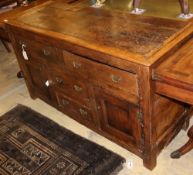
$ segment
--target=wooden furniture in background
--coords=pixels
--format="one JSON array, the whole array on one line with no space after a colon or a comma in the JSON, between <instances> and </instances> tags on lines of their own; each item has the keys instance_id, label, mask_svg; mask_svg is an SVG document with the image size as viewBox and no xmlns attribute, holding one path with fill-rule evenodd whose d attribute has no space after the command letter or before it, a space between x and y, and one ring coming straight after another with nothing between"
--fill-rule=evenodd
<instances>
[{"instance_id":1,"label":"wooden furniture in background","mask_svg":"<svg viewBox=\"0 0 193 175\"><path fill-rule=\"evenodd\" d=\"M163 148L169 144L189 119L191 112L190 107L187 103L192 104L193 83L191 79L192 75L192 52L191 54L193 26L192 21L178 21L167 19L131 15L127 12L122 12L113 10L94 8L90 7L90 4L83 0L76 1L71 0L51 2L32 9L29 13L24 13L16 18L9 20L6 24L6 28L8 32L15 50L19 64L24 75L32 99L39 98L63 112L79 122L119 144L143 159L144 166L152 170L156 165L157 157ZM188 64L188 68L183 67Z\"/></svg>"},{"instance_id":2,"label":"wooden furniture in background","mask_svg":"<svg viewBox=\"0 0 193 175\"><path fill-rule=\"evenodd\" d=\"M185 154L193 149L193 126L189 129L188 134L189 139L188 142L179 149L175 151L172 153L171 154L171 158L177 159L178 158L179 158Z\"/></svg>"},{"instance_id":3,"label":"wooden furniture in background","mask_svg":"<svg viewBox=\"0 0 193 175\"><path fill-rule=\"evenodd\" d=\"M1 0L0 3L0 8L4 7L11 4L16 2L17 3L19 4L19 0Z\"/></svg>"},{"instance_id":4,"label":"wooden furniture in background","mask_svg":"<svg viewBox=\"0 0 193 175\"><path fill-rule=\"evenodd\" d=\"M188 15L190 13L189 4L189 0L179 0L181 9L181 12L186 15Z\"/></svg>"},{"instance_id":5,"label":"wooden furniture in background","mask_svg":"<svg viewBox=\"0 0 193 175\"><path fill-rule=\"evenodd\" d=\"M10 40L9 39L8 35L4 28L4 21L16 17L21 13L29 9L39 5L46 2L47 1L49 0L37 0L33 2L32 2L26 6L20 6L22 2L22 0L4 0L0 2L0 7L2 7L6 5L8 5L12 3L16 2L18 3L18 7L6 12L0 14L0 38L4 44L5 43Z\"/></svg>"},{"instance_id":6,"label":"wooden furniture in background","mask_svg":"<svg viewBox=\"0 0 193 175\"><path fill-rule=\"evenodd\" d=\"M31 2L25 6L22 6L22 4L23 0L4 0L0 2L0 7L6 6L15 2L17 2L17 8L15 8L0 14L0 39L2 43L8 52L11 52L11 50L8 43L10 42L9 37L7 33L4 28L4 21L15 17L21 13L22 12L46 2L47 0L36 0L33 2ZM17 77L19 78L23 78L23 74L22 71L20 71L17 73Z\"/></svg>"},{"instance_id":7,"label":"wooden furniture in background","mask_svg":"<svg viewBox=\"0 0 193 175\"><path fill-rule=\"evenodd\" d=\"M1 31L3 30L2 28L0 32L4 34L3 35L6 35L4 36L0 38L0 39L2 43L8 52L11 52L11 50L7 42L8 40L8 36L7 38L6 33L6 32ZM0 2L0 8L1 8L5 7L14 3L17 3L19 7L19 1L17 0L3 0L1 1ZM1 11L0 14L2 14Z\"/></svg>"},{"instance_id":8,"label":"wooden furniture in background","mask_svg":"<svg viewBox=\"0 0 193 175\"><path fill-rule=\"evenodd\" d=\"M189 2L189 0L178 0L180 5L181 11L182 14L187 15L190 13ZM141 0L133 0L133 7L134 9L138 9L140 5ZM164 12L164 9L163 10Z\"/></svg>"}]
</instances>

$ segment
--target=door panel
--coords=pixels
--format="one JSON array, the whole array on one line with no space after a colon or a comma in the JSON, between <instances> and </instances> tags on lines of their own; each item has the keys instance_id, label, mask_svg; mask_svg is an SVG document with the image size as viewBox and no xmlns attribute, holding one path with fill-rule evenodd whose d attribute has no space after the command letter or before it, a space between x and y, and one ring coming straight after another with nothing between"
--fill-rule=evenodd
<instances>
[{"instance_id":1,"label":"door panel","mask_svg":"<svg viewBox=\"0 0 193 175\"><path fill-rule=\"evenodd\" d=\"M138 107L129 102L126 101L118 98L119 97L113 96L109 93L102 90L96 90L97 94L96 96L100 120L101 129L109 134L114 137L117 137L119 140L132 145L137 145L141 137L140 125L139 124L138 117L139 111Z\"/></svg>"}]
</instances>

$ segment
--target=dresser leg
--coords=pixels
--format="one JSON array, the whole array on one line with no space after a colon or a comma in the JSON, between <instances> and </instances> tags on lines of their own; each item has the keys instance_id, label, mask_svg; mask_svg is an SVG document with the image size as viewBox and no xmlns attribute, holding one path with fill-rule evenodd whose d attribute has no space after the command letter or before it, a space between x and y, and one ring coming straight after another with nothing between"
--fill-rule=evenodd
<instances>
[{"instance_id":1,"label":"dresser leg","mask_svg":"<svg viewBox=\"0 0 193 175\"><path fill-rule=\"evenodd\" d=\"M1 39L2 44L3 44L7 51L8 52L9 52L10 54L11 50L9 46L6 41L5 41Z\"/></svg>"},{"instance_id":2,"label":"dresser leg","mask_svg":"<svg viewBox=\"0 0 193 175\"><path fill-rule=\"evenodd\" d=\"M172 152L170 156L171 156L171 158L175 159L180 158L180 157L188 152L193 149L193 126L189 129L188 133L189 139L187 143L177 150L173 152Z\"/></svg>"},{"instance_id":3,"label":"dresser leg","mask_svg":"<svg viewBox=\"0 0 193 175\"><path fill-rule=\"evenodd\" d=\"M143 159L143 165L147 168L151 170L152 170L156 167L157 161L157 156L156 152L151 152L147 153L144 154L146 154Z\"/></svg>"},{"instance_id":4,"label":"dresser leg","mask_svg":"<svg viewBox=\"0 0 193 175\"><path fill-rule=\"evenodd\" d=\"M24 78L22 70L21 72L20 70L17 74L17 76L19 79Z\"/></svg>"}]
</instances>

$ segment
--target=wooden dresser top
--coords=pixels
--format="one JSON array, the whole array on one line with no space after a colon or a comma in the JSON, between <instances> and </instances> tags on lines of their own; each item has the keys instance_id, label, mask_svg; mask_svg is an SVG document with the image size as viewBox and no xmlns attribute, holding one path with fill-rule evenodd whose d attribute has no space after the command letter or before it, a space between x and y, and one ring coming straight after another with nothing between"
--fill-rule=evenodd
<instances>
[{"instance_id":1,"label":"wooden dresser top","mask_svg":"<svg viewBox=\"0 0 193 175\"><path fill-rule=\"evenodd\" d=\"M60 1L47 3L42 6L33 8L24 13L20 16L13 20L13 19L8 22L11 25L38 33L67 41L79 45L79 46L95 50L116 57L149 66L155 62L165 53L173 47L184 38L192 33L193 30L192 21L183 21L140 16L132 15L128 12L124 12L102 8L96 8L90 7L90 1L88 0L70 1Z\"/></svg>"}]
</instances>

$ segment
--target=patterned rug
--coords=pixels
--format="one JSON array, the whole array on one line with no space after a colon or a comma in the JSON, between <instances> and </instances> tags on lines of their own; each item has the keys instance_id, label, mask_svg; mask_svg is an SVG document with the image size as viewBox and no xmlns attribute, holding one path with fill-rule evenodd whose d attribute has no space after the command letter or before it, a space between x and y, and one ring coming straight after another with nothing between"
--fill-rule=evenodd
<instances>
[{"instance_id":1,"label":"patterned rug","mask_svg":"<svg viewBox=\"0 0 193 175\"><path fill-rule=\"evenodd\" d=\"M122 165L125 161L123 158L108 150L77 135L53 122L40 114L22 105L19 105L1 117L0 118L0 175L113 175L118 174L118 171L122 169Z\"/></svg>"}]
</instances>

